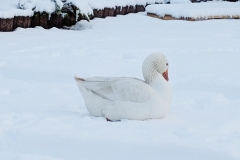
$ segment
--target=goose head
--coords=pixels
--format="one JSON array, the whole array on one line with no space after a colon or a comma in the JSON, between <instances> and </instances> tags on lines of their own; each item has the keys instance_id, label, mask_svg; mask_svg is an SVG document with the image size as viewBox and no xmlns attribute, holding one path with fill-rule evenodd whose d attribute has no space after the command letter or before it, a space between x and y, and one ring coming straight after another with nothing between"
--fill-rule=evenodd
<instances>
[{"instance_id":1,"label":"goose head","mask_svg":"<svg viewBox=\"0 0 240 160\"><path fill-rule=\"evenodd\" d=\"M168 61L164 54L160 53L153 53L146 57L146 58L143 63L142 68L142 70L143 76L146 82L147 83L149 84L160 75L167 81L169 80L168 75L169 62Z\"/></svg>"}]
</instances>

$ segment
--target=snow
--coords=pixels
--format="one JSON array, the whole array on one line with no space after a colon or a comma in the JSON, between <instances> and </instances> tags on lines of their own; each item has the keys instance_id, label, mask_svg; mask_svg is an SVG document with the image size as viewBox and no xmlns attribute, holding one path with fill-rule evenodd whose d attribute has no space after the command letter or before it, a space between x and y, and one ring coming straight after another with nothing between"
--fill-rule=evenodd
<instances>
[{"instance_id":1,"label":"snow","mask_svg":"<svg viewBox=\"0 0 240 160\"><path fill-rule=\"evenodd\" d=\"M89 0L88 1L88 3L92 9L104 9L105 6L104 5L101 1Z\"/></svg>"},{"instance_id":2,"label":"snow","mask_svg":"<svg viewBox=\"0 0 240 160\"><path fill-rule=\"evenodd\" d=\"M233 3L227 2L208 2L206 3L197 3L173 4L169 5L165 4L161 4L151 5L146 7L146 11L150 13L156 14L163 17L165 15L170 15L176 18L179 18L184 17L182 18L192 17L196 18L199 17L218 16L231 16L229 17L236 16L240 16L240 3L236 2L231 2Z\"/></svg>"},{"instance_id":3,"label":"snow","mask_svg":"<svg viewBox=\"0 0 240 160\"><path fill-rule=\"evenodd\" d=\"M155 4L155 0L146 0L146 3L149 4Z\"/></svg>"},{"instance_id":4,"label":"snow","mask_svg":"<svg viewBox=\"0 0 240 160\"><path fill-rule=\"evenodd\" d=\"M66 3L71 3L75 5L80 11L80 13L82 13L86 15L86 16L89 15L93 15L93 10L92 9L87 2L88 1L82 0L67 0Z\"/></svg>"},{"instance_id":5,"label":"snow","mask_svg":"<svg viewBox=\"0 0 240 160\"><path fill-rule=\"evenodd\" d=\"M63 6L63 2L60 0L51 0L54 1L56 6L56 10L61 10Z\"/></svg>"},{"instance_id":6,"label":"snow","mask_svg":"<svg viewBox=\"0 0 240 160\"><path fill-rule=\"evenodd\" d=\"M0 18L5 18L3 19L9 18L13 18L15 16L32 16L33 14L32 10L26 10L16 9L1 7L0 5Z\"/></svg>"},{"instance_id":7,"label":"snow","mask_svg":"<svg viewBox=\"0 0 240 160\"><path fill-rule=\"evenodd\" d=\"M45 12L50 14L56 11L56 6L54 2L50 0L36 0L36 8L33 10L36 12L41 12L39 13ZM60 9L62 8L63 4L61 4L61 8Z\"/></svg>"},{"instance_id":8,"label":"snow","mask_svg":"<svg viewBox=\"0 0 240 160\"><path fill-rule=\"evenodd\" d=\"M82 21L74 29L81 29L80 31L72 30L61 30L54 28L47 30L40 27L25 29L18 28L16 31L8 33L0 33L0 67L0 159L8 160L17 159L31 160L35 159L48 160L64 159L69 160L90 159L113 159L117 160L128 159L167 159L210 160L214 159L223 160L240 160L240 106L240 77L239 73L240 67L239 59L240 55L240 20L215 20L194 22L182 21L165 21L149 17L144 13L125 15L103 19L96 18L90 22ZM104 118L91 116L87 111L84 102L73 78L75 74L84 77L99 76L134 77L143 79L141 72L142 63L146 56L155 51L159 51L165 54L170 63L169 76L173 89L173 99L171 107L168 113L164 118L144 121L124 120L120 122L107 122Z\"/></svg>"},{"instance_id":9,"label":"snow","mask_svg":"<svg viewBox=\"0 0 240 160\"><path fill-rule=\"evenodd\" d=\"M141 5L145 6L146 4L145 0L137 0L136 6L137 5ZM159 1L163 1L161 0L156 0L156 2Z\"/></svg>"},{"instance_id":10,"label":"snow","mask_svg":"<svg viewBox=\"0 0 240 160\"><path fill-rule=\"evenodd\" d=\"M18 9L17 3L18 5L18 0L0 0L0 18L13 18L15 16L32 16L33 14L32 10L27 9L27 10Z\"/></svg>"},{"instance_id":11,"label":"snow","mask_svg":"<svg viewBox=\"0 0 240 160\"><path fill-rule=\"evenodd\" d=\"M189 0L170 0L170 3L173 4L186 3L193 3Z\"/></svg>"},{"instance_id":12,"label":"snow","mask_svg":"<svg viewBox=\"0 0 240 160\"><path fill-rule=\"evenodd\" d=\"M33 16L33 10L32 10L33 8L35 12L46 12L51 14L52 13L62 8L63 4L60 0L53 0L55 1L49 0L7 0L9 1L4 0L0 0L0 18L12 18L15 16Z\"/></svg>"},{"instance_id":13,"label":"snow","mask_svg":"<svg viewBox=\"0 0 240 160\"><path fill-rule=\"evenodd\" d=\"M35 8L36 7L36 3L35 0L19 0L18 3L19 8L24 9L31 9L31 10Z\"/></svg>"},{"instance_id":14,"label":"snow","mask_svg":"<svg viewBox=\"0 0 240 160\"><path fill-rule=\"evenodd\" d=\"M109 0L107 1L112 1L113 2L115 6L119 6L124 7L127 5L126 0ZM143 1L145 0L140 0L140 2ZM131 0L127 1L130 2ZM89 1L91 0L87 0ZM132 2L133 2L134 1L132 1Z\"/></svg>"},{"instance_id":15,"label":"snow","mask_svg":"<svg viewBox=\"0 0 240 160\"><path fill-rule=\"evenodd\" d=\"M70 27L65 26L65 29L74 30L78 30L79 31L80 30L91 29L92 27L90 23L88 21L82 20L83 21L79 21L77 24Z\"/></svg>"},{"instance_id":16,"label":"snow","mask_svg":"<svg viewBox=\"0 0 240 160\"><path fill-rule=\"evenodd\" d=\"M156 0L156 3L163 4L165 3L165 0Z\"/></svg>"},{"instance_id":17,"label":"snow","mask_svg":"<svg viewBox=\"0 0 240 160\"><path fill-rule=\"evenodd\" d=\"M115 8L115 5L114 1L107 0L103 1L89 0L88 0L88 4L92 7L90 8L97 9L104 9L105 7L108 8Z\"/></svg>"},{"instance_id":18,"label":"snow","mask_svg":"<svg viewBox=\"0 0 240 160\"><path fill-rule=\"evenodd\" d=\"M25 9L31 9L35 11L35 12L39 12L41 13L45 12L50 14L58 10L61 10L63 6L63 5L62 1L58 0L19 0L18 4L20 8Z\"/></svg>"}]
</instances>

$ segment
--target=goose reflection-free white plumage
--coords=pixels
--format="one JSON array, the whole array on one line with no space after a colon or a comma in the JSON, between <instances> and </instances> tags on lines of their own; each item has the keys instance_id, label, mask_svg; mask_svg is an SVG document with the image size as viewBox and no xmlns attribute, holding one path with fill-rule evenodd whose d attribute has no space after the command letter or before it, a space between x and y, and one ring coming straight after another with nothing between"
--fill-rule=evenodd
<instances>
[{"instance_id":1,"label":"goose reflection-free white plumage","mask_svg":"<svg viewBox=\"0 0 240 160\"><path fill-rule=\"evenodd\" d=\"M160 118L164 116L170 106L172 94L172 90L170 84L161 74L167 70L169 65L168 61L164 55L160 53L153 53L146 58L143 63L142 70L145 81L136 78L124 77L99 77L83 78L75 77L77 84L85 102L87 108L90 113L95 116L103 116L111 120L130 119L138 120L142 120L156 118Z\"/></svg>"}]
</instances>

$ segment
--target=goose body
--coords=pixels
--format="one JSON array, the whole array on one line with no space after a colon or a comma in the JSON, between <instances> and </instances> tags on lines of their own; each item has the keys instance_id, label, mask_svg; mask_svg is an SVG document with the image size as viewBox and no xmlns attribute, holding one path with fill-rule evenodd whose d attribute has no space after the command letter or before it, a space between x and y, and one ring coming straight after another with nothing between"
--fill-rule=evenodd
<instances>
[{"instance_id":1,"label":"goose body","mask_svg":"<svg viewBox=\"0 0 240 160\"><path fill-rule=\"evenodd\" d=\"M152 54L146 58L143 64L143 73L145 81L136 78L126 77L102 77L80 78L75 76L76 81L79 89L85 102L87 108L90 113L95 116L102 116L113 121L123 119L127 119L142 120L156 118L161 118L166 114L171 102L172 92L171 87L166 78L163 77L162 73L168 69L168 62L164 55L160 53Z\"/></svg>"}]
</instances>

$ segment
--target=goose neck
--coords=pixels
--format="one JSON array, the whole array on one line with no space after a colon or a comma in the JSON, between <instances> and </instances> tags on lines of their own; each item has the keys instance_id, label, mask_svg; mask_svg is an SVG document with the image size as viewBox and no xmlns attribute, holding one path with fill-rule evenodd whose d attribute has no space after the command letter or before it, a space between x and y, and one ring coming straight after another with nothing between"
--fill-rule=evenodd
<instances>
[{"instance_id":1,"label":"goose neck","mask_svg":"<svg viewBox=\"0 0 240 160\"><path fill-rule=\"evenodd\" d=\"M149 84L151 87L160 92L165 92L167 89L168 91L169 85L167 81L166 81L162 75L158 73L157 76L156 75Z\"/></svg>"}]
</instances>

